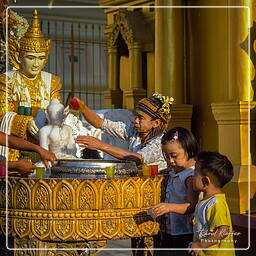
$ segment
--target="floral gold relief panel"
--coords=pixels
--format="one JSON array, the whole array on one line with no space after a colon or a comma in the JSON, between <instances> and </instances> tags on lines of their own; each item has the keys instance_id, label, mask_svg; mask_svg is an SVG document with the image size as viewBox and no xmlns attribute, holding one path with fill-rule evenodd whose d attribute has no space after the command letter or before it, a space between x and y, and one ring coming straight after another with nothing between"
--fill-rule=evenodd
<instances>
[{"instance_id":1,"label":"floral gold relief panel","mask_svg":"<svg viewBox=\"0 0 256 256\"><path fill-rule=\"evenodd\" d=\"M30 209L31 197L30 191L31 192L29 185L25 182L26 181L21 180L16 184L16 185L14 188L14 208L21 209Z\"/></svg>"},{"instance_id":2,"label":"floral gold relief panel","mask_svg":"<svg viewBox=\"0 0 256 256\"><path fill-rule=\"evenodd\" d=\"M62 219L64 220L55 220L53 224L53 231L56 236L62 240L65 240L69 238L73 235L75 227L74 226L74 221L70 220L66 220Z\"/></svg>"},{"instance_id":3,"label":"floral gold relief panel","mask_svg":"<svg viewBox=\"0 0 256 256\"><path fill-rule=\"evenodd\" d=\"M78 235L85 239L88 239L92 237L97 233L98 233L98 221L94 219L88 219L84 220L77 220L76 224L76 228Z\"/></svg>"},{"instance_id":4,"label":"floral gold relief panel","mask_svg":"<svg viewBox=\"0 0 256 256\"><path fill-rule=\"evenodd\" d=\"M9 178L8 193L8 219L9 235L15 234L19 239L25 239L31 235L42 241L71 241L113 239L153 235L157 233L159 229L159 224L150 219L145 212L147 208L159 202L161 190L162 177L136 177L122 178L85 180L81 179L57 179ZM0 224L1 228L0 233L5 234L6 230L5 219L6 210L3 204L6 197L6 184L4 179L1 179L0 186L0 208L1 213Z\"/></svg>"},{"instance_id":5,"label":"floral gold relief panel","mask_svg":"<svg viewBox=\"0 0 256 256\"><path fill-rule=\"evenodd\" d=\"M30 232L30 220L28 219L18 218L20 219L14 219L14 230L19 237L22 238L27 236Z\"/></svg>"},{"instance_id":6,"label":"floral gold relief panel","mask_svg":"<svg viewBox=\"0 0 256 256\"><path fill-rule=\"evenodd\" d=\"M154 205L154 199L155 187L153 181L150 179L146 179L143 183L141 187L141 192L142 208L148 208Z\"/></svg>"},{"instance_id":7,"label":"floral gold relief panel","mask_svg":"<svg viewBox=\"0 0 256 256\"><path fill-rule=\"evenodd\" d=\"M145 233L149 235L153 234L158 232L159 227L159 223L154 221L149 221L151 220L147 221L146 221L142 223L140 227L142 231L142 233Z\"/></svg>"},{"instance_id":8,"label":"floral gold relief panel","mask_svg":"<svg viewBox=\"0 0 256 256\"><path fill-rule=\"evenodd\" d=\"M120 195L120 191L115 181L113 180L109 181L107 180L106 182L102 184L100 192L101 198L101 205L102 205L101 209L115 209L120 208L120 201L119 199Z\"/></svg>"},{"instance_id":9,"label":"floral gold relief panel","mask_svg":"<svg viewBox=\"0 0 256 256\"><path fill-rule=\"evenodd\" d=\"M79 211L80 210L87 210L98 209L98 200L99 200L97 188L94 184L94 183L89 181L85 181L80 184L77 190L77 197L78 203L77 203Z\"/></svg>"},{"instance_id":10,"label":"floral gold relief panel","mask_svg":"<svg viewBox=\"0 0 256 256\"><path fill-rule=\"evenodd\" d=\"M134 180L130 179L129 179L123 184L122 189L122 208L135 208L139 207L139 201L140 197L139 194L139 190L138 186Z\"/></svg>"},{"instance_id":11,"label":"floral gold relief panel","mask_svg":"<svg viewBox=\"0 0 256 256\"><path fill-rule=\"evenodd\" d=\"M113 219L110 218L108 219L101 220L101 225L100 230L104 237L111 239L118 235L120 227L120 219L113 218Z\"/></svg>"},{"instance_id":12,"label":"floral gold relief panel","mask_svg":"<svg viewBox=\"0 0 256 256\"><path fill-rule=\"evenodd\" d=\"M53 204L54 209L59 210L73 210L75 207L75 194L74 189L67 181L63 180L61 180L55 187L53 193Z\"/></svg>"},{"instance_id":13,"label":"floral gold relief panel","mask_svg":"<svg viewBox=\"0 0 256 256\"><path fill-rule=\"evenodd\" d=\"M7 221L6 217L3 217L3 215L0 219L0 228L1 226L0 235L1 233L5 235L6 235L7 232L9 236L12 233L13 229L12 230L13 226L12 227L13 220L10 218L8 218L8 222L7 231L6 228L6 219Z\"/></svg>"},{"instance_id":14,"label":"floral gold relief panel","mask_svg":"<svg viewBox=\"0 0 256 256\"><path fill-rule=\"evenodd\" d=\"M9 208L12 207L12 187L10 183L8 181L8 187L6 191L6 184L7 183L3 182L1 183L0 184L0 208L5 208L6 206L6 197L7 195L8 205Z\"/></svg>"},{"instance_id":15,"label":"floral gold relief panel","mask_svg":"<svg viewBox=\"0 0 256 256\"><path fill-rule=\"evenodd\" d=\"M125 218L121 220L123 232L129 237L135 237L138 232L139 231L138 226L134 218Z\"/></svg>"},{"instance_id":16,"label":"floral gold relief panel","mask_svg":"<svg viewBox=\"0 0 256 256\"><path fill-rule=\"evenodd\" d=\"M36 183L32 190L32 208L36 210L48 210L52 209L52 196L51 190L48 184L41 180L37 183Z\"/></svg>"},{"instance_id":17,"label":"floral gold relief panel","mask_svg":"<svg viewBox=\"0 0 256 256\"><path fill-rule=\"evenodd\" d=\"M39 219L37 220L32 220L31 224L32 226L32 231L35 236L40 239L44 239L45 238L50 234L51 230L51 225L50 220Z\"/></svg>"}]
</instances>

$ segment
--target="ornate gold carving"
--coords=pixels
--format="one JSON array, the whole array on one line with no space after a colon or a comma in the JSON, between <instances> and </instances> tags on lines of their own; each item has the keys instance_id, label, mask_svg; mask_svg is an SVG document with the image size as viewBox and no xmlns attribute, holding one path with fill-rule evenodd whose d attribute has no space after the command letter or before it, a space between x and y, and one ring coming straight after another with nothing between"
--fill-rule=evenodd
<instances>
[{"instance_id":1,"label":"ornate gold carving","mask_svg":"<svg viewBox=\"0 0 256 256\"><path fill-rule=\"evenodd\" d=\"M6 206L6 187L5 183L1 183L0 186L0 207L3 208Z\"/></svg>"},{"instance_id":2,"label":"ornate gold carving","mask_svg":"<svg viewBox=\"0 0 256 256\"><path fill-rule=\"evenodd\" d=\"M26 139L27 139L26 128L28 123L32 117L30 116L19 115L15 115L13 119L13 122L17 124L17 125L11 127L11 134L13 134L21 138Z\"/></svg>"},{"instance_id":3,"label":"ornate gold carving","mask_svg":"<svg viewBox=\"0 0 256 256\"><path fill-rule=\"evenodd\" d=\"M151 221L147 221L147 219L144 219L144 222L142 224L142 231L149 235L152 234L152 231L157 230L158 230L159 224L157 222Z\"/></svg>"},{"instance_id":4,"label":"ornate gold carving","mask_svg":"<svg viewBox=\"0 0 256 256\"><path fill-rule=\"evenodd\" d=\"M53 230L56 236L60 238L61 240L65 240L69 238L73 234L74 230L74 221L66 220L58 220L54 222Z\"/></svg>"},{"instance_id":5,"label":"ornate gold carving","mask_svg":"<svg viewBox=\"0 0 256 256\"><path fill-rule=\"evenodd\" d=\"M146 209L151 206L159 202L160 196L160 190L163 177L140 177L116 178L111 180L101 179L95 179L85 180L77 179L73 180L69 179L44 179L22 178L23 179L8 177L10 190L14 192L9 195L14 203L10 205L7 212L10 226L10 234L16 233L18 237L27 237L32 235L43 241L74 241L112 239L152 235L157 234L159 227L158 223L154 223L146 214ZM3 204L0 207L0 220L1 232L5 233L5 218L6 210ZM5 178L0 178L0 187L5 188ZM0 191L0 198L5 197L5 191Z\"/></svg>"},{"instance_id":6,"label":"ornate gold carving","mask_svg":"<svg viewBox=\"0 0 256 256\"><path fill-rule=\"evenodd\" d=\"M15 187L14 194L14 207L18 208L19 209L29 209L30 207L31 198L30 197L30 189L26 182L23 181L25 180L21 180L19 184Z\"/></svg>"},{"instance_id":7,"label":"ornate gold carving","mask_svg":"<svg viewBox=\"0 0 256 256\"><path fill-rule=\"evenodd\" d=\"M129 236L131 237L135 236L135 235L138 231L138 227L134 219L135 218L126 218L122 220L123 226L123 232Z\"/></svg>"},{"instance_id":8,"label":"ornate gold carving","mask_svg":"<svg viewBox=\"0 0 256 256\"><path fill-rule=\"evenodd\" d=\"M142 206L143 208L147 208L153 205L154 205L154 194L155 192L154 185L152 181L152 180L149 179L145 181L145 182L142 186L141 190L142 190L141 196L142 202Z\"/></svg>"},{"instance_id":9,"label":"ornate gold carving","mask_svg":"<svg viewBox=\"0 0 256 256\"><path fill-rule=\"evenodd\" d=\"M118 208L118 204L119 202L118 198L119 192L117 187L114 181L113 180L111 182L107 182L104 187L103 185L102 192L102 209L113 209Z\"/></svg>"},{"instance_id":10,"label":"ornate gold carving","mask_svg":"<svg viewBox=\"0 0 256 256\"><path fill-rule=\"evenodd\" d=\"M46 238L49 234L51 230L50 229L50 221L48 220L44 220L40 219L38 220L32 220L32 231L35 236L40 239L42 239Z\"/></svg>"},{"instance_id":11,"label":"ornate gold carving","mask_svg":"<svg viewBox=\"0 0 256 256\"><path fill-rule=\"evenodd\" d=\"M22 250L20 249L31 248L37 248L38 242L32 239L26 239L22 238L24 239L14 239L14 248L19 250L15 250L15 256L25 256L23 255L30 256L36 256L37 254L35 250Z\"/></svg>"},{"instance_id":12,"label":"ornate gold carving","mask_svg":"<svg viewBox=\"0 0 256 256\"><path fill-rule=\"evenodd\" d=\"M78 191L78 208L82 210L96 209L98 207L97 204L97 200L98 194L96 193L97 189L93 183L89 181L86 181L82 183Z\"/></svg>"},{"instance_id":13,"label":"ornate gold carving","mask_svg":"<svg viewBox=\"0 0 256 256\"><path fill-rule=\"evenodd\" d=\"M135 181L131 180L128 180L123 186L123 204L124 202L123 208L135 208L139 207L139 197L136 195L139 195L138 191L139 191L138 187L136 185Z\"/></svg>"},{"instance_id":14,"label":"ornate gold carving","mask_svg":"<svg viewBox=\"0 0 256 256\"><path fill-rule=\"evenodd\" d=\"M54 208L58 210L69 210L74 209L74 191L70 184L68 182L64 181L61 181L56 187L54 191Z\"/></svg>"},{"instance_id":15,"label":"ornate gold carving","mask_svg":"<svg viewBox=\"0 0 256 256\"><path fill-rule=\"evenodd\" d=\"M6 217L2 217L0 220L1 231L0 233L3 233L5 236L7 232L9 236L11 234L13 230L12 227L13 229L12 224L12 219L10 218L8 218L8 225L6 230L6 219L7 221ZM5 216L7 215L5 214L4 214Z\"/></svg>"},{"instance_id":16,"label":"ornate gold carving","mask_svg":"<svg viewBox=\"0 0 256 256\"><path fill-rule=\"evenodd\" d=\"M40 180L34 187L34 188L32 191L32 207L39 210L44 210L51 209L51 198L50 194L51 194L50 188L47 183L43 182L45 181Z\"/></svg>"},{"instance_id":17,"label":"ornate gold carving","mask_svg":"<svg viewBox=\"0 0 256 256\"><path fill-rule=\"evenodd\" d=\"M133 45L135 43L140 43L151 42L153 39L152 34L145 22L142 13L138 12L123 10L125 9L120 9L115 16L114 24L107 27L104 33L108 40L108 44L111 48L112 47L117 45L117 40L120 33L128 46L129 47Z\"/></svg>"},{"instance_id":18,"label":"ornate gold carving","mask_svg":"<svg viewBox=\"0 0 256 256\"><path fill-rule=\"evenodd\" d=\"M117 219L106 219L101 221L101 233L106 237L109 239L111 239L116 235L118 234L119 230L119 220Z\"/></svg>"},{"instance_id":19,"label":"ornate gold carving","mask_svg":"<svg viewBox=\"0 0 256 256\"><path fill-rule=\"evenodd\" d=\"M18 219L14 219L14 229L17 234L20 238L26 237L29 234L30 230L30 223L28 219L16 218Z\"/></svg>"},{"instance_id":20,"label":"ornate gold carving","mask_svg":"<svg viewBox=\"0 0 256 256\"><path fill-rule=\"evenodd\" d=\"M82 237L88 240L91 237L97 232L98 232L97 223L96 225L96 220L78 220L77 223L77 233Z\"/></svg>"}]
</instances>

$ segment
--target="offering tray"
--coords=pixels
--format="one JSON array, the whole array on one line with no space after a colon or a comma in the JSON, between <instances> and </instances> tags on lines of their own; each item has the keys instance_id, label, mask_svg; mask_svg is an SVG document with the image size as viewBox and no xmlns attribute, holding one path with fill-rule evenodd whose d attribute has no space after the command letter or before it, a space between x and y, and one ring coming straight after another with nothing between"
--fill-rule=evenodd
<instances>
[{"instance_id":1,"label":"offering tray","mask_svg":"<svg viewBox=\"0 0 256 256\"><path fill-rule=\"evenodd\" d=\"M84 178L88 179L95 178L106 178L106 167L111 166L115 167L115 172L114 177L132 177L137 176L138 172L135 162L116 160L89 159L60 159L51 167L51 176L49 177L56 178Z\"/></svg>"}]
</instances>

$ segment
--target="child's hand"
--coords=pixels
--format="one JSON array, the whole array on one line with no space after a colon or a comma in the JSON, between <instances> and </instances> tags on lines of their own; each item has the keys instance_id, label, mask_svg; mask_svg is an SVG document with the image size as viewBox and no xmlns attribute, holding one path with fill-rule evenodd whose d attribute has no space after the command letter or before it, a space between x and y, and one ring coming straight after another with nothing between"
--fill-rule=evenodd
<instances>
[{"instance_id":1,"label":"child's hand","mask_svg":"<svg viewBox=\"0 0 256 256\"><path fill-rule=\"evenodd\" d=\"M167 203L160 203L152 207L153 212L156 216L160 216L164 214L168 213L172 211L171 204Z\"/></svg>"},{"instance_id":2,"label":"child's hand","mask_svg":"<svg viewBox=\"0 0 256 256\"><path fill-rule=\"evenodd\" d=\"M202 255L202 250L193 250L193 248L198 248L202 247L199 245L201 244L197 242L193 242L188 248L191 248L189 249L188 249L188 253L194 256L198 256Z\"/></svg>"}]
</instances>

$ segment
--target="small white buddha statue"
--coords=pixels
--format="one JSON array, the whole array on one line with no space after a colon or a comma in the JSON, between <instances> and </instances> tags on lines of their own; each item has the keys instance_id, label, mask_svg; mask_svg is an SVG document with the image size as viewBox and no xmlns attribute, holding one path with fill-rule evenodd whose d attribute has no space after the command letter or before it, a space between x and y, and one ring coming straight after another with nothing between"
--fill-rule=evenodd
<instances>
[{"instance_id":1,"label":"small white buddha statue","mask_svg":"<svg viewBox=\"0 0 256 256\"><path fill-rule=\"evenodd\" d=\"M57 159L64 159L62 158L69 159L76 158L77 149L72 132L72 128L64 123L66 115L64 106L60 103L58 99L52 99L49 104L47 108L47 113L46 113L48 121L48 125L45 126L40 129L39 134L40 146L48 150L56 155Z\"/></svg>"}]
</instances>

